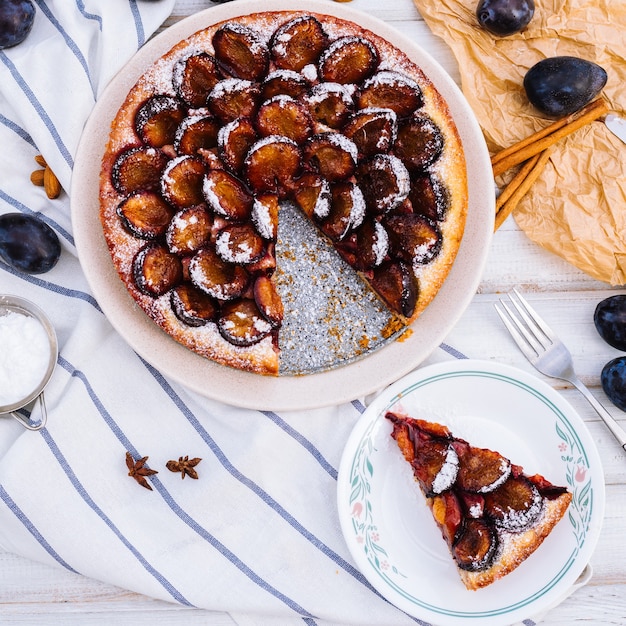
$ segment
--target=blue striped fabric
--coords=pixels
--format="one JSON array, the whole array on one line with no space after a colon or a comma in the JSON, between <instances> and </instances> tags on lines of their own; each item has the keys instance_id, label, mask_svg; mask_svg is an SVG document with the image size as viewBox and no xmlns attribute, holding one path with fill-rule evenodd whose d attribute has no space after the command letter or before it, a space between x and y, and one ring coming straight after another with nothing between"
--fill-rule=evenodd
<instances>
[{"instance_id":1,"label":"blue striped fabric","mask_svg":"<svg viewBox=\"0 0 626 626\"><path fill-rule=\"evenodd\" d=\"M67 191L81 130L97 97L110 78L166 17L175 1L109 0L36 0L37 14L34 29L22 45L0 51L0 211L37 215L58 233L63 250L59 264L44 275L24 275L0 263L0 293L16 294L32 300L47 312L56 330L60 348L57 367L46 391L48 425L39 432L27 432L13 419L0 417L0 545L6 550L157 598L187 606L294 618L295 623L319 624L326 620L387 624L416 623L381 598L354 565L339 529L335 501L337 471L343 444L365 408L359 401L329 409L291 413L259 412L233 408L199 397L165 378L130 349L106 320L81 271L75 250L67 193L52 202L28 180L38 154L43 154ZM125 451L137 458L148 456L148 464L159 473L150 478L153 492L142 488L126 474ZM166 470L166 461L186 455L201 457L198 482ZM40 420L39 408L33 408L32 421Z\"/></svg>"},{"instance_id":2,"label":"blue striped fabric","mask_svg":"<svg viewBox=\"0 0 626 626\"><path fill-rule=\"evenodd\" d=\"M60 349L57 367L46 391L49 423L40 432L27 432L13 419L0 417L0 547L17 554L170 602L239 614L293 618L293 623L424 624L399 611L377 593L354 565L339 528L336 506L337 471L344 443L366 406L359 400L338 407L285 413L239 409L197 396L167 379L130 349L106 320L81 271L74 244L67 193L52 202L28 181L36 153L42 153L68 191L76 149L84 122L108 80L169 14L175 1L109 0L37 0L36 24L26 43L0 52L0 212L37 215L57 232L64 250L58 265L45 275L24 275L0 263L0 293L16 294L31 300L47 312L57 332ZM127 451L137 458L148 456L148 465L159 472L150 478L153 491L145 490L129 477L124 458ZM186 455L202 458L197 482L166 470L166 461ZM444 357L464 358L451 346L441 345ZM40 419L39 409L33 409L32 421Z\"/></svg>"}]
</instances>

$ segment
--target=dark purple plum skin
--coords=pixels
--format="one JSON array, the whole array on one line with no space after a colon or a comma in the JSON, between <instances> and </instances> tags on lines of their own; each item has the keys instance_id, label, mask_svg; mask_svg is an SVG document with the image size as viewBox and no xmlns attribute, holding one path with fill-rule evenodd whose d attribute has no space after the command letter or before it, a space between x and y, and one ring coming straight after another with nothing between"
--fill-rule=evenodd
<instances>
[{"instance_id":1,"label":"dark purple plum skin","mask_svg":"<svg viewBox=\"0 0 626 626\"><path fill-rule=\"evenodd\" d=\"M476 9L476 16L478 21L481 26L493 34L500 36L508 36L521 31L528 25L534 16L535 6L534 0L480 0Z\"/></svg>"},{"instance_id":2,"label":"dark purple plum skin","mask_svg":"<svg viewBox=\"0 0 626 626\"><path fill-rule=\"evenodd\" d=\"M61 245L57 235L49 226L36 217L19 213L9 213L0 216L0 259L16 270L31 274L39 274L47 272L55 266L61 254Z\"/></svg>"},{"instance_id":3,"label":"dark purple plum skin","mask_svg":"<svg viewBox=\"0 0 626 626\"><path fill-rule=\"evenodd\" d=\"M11 47L21 43L27 37L31 30L34 22L35 14L35 9L31 0L2 0L0 3L0 49Z\"/></svg>"},{"instance_id":4,"label":"dark purple plum skin","mask_svg":"<svg viewBox=\"0 0 626 626\"><path fill-rule=\"evenodd\" d=\"M626 357L622 356L609 361L603 368L601 374L601 385L606 395L613 404L623 411L626 411Z\"/></svg>"},{"instance_id":5,"label":"dark purple plum skin","mask_svg":"<svg viewBox=\"0 0 626 626\"><path fill-rule=\"evenodd\" d=\"M535 108L548 117L557 119L574 113L590 102L600 93L607 81L608 77L607 72L599 65L590 61L576 57L568 56L558 56L544 59L531 67L524 76L523 85L529 101Z\"/></svg>"},{"instance_id":6,"label":"dark purple plum skin","mask_svg":"<svg viewBox=\"0 0 626 626\"><path fill-rule=\"evenodd\" d=\"M594 312L594 324L599 334L608 344L617 349L626 352L626 295L616 295L605 299L598 303Z\"/></svg>"}]
</instances>

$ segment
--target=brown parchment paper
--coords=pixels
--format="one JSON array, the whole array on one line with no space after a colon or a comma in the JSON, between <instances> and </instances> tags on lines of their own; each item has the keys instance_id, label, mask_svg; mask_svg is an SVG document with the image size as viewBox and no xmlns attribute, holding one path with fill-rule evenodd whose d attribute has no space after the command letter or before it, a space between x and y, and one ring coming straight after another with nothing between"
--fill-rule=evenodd
<instances>
[{"instance_id":1,"label":"brown parchment paper","mask_svg":"<svg viewBox=\"0 0 626 626\"><path fill-rule=\"evenodd\" d=\"M433 32L450 46L459 64L463 91L478 119L491 152L507 147L550 123L527 100L523 86L523 78L528 69L542 58L565 55L576 56L598 63L607 71L608 79L602 94L614 112L626 117L626 2L622 0L535 0L536 7L533 19L524 32L506 37L495 37L480 27L474 14L479 0L414 0L415 5ZM558 143L545 169L513 214L516 222L531 240L563 258L594 278L615 285L626 284L626 145L609 132L602 121L596 121Z\"/></svg>"}]
</instances>

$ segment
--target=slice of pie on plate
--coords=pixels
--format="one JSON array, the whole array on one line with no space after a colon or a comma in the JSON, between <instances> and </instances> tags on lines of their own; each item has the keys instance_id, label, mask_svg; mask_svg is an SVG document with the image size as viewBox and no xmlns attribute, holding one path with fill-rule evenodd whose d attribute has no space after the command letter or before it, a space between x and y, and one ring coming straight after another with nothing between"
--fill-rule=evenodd
<instances>
[{"instance_id":1,"label":"slice of pie on plate","mask_svg":"<svg viewBox=\"0 0 626 626\"><path fill-rule=\"evenodd\" d=\"M500 453L489 449L472 446L469 442L454 436L445 425L418 419L397 412L387 412L386 417L393 425L392 436L408 463L447 544L461 578L467 589L472 590L483 588L513 571L537 549L564 515L573 495L564 487L554 485L541 475L527 475L522 467L514 464Z\"/></svg>"}]
</instances>

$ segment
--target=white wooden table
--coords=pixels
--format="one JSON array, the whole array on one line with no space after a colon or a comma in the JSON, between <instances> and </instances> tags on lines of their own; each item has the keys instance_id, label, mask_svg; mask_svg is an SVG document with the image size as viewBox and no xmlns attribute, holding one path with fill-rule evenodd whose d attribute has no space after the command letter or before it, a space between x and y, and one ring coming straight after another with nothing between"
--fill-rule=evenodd
<instances>
[{"instance_id":1,"label":"white wooden table","mask_svg":"<svg viewBox=\"0 0 626 626\"><path fill-rule=\"evenodd\" d=\"M593 311L599 301L620 291L587 276L559 258L539 248L525 237L510 217L494 237L485 271L476 296L449 338L451 344L472 358L489 358L535 372L514 346L496 317L492 306L502 294L519 285L537 310L551 323L571 349L579 376L626 429L626 414L612 406L602 392L598 378L603 365L618 353L600 340L593 326ZM154 600L58 569L42 565L6 552L0 552L0 624L56 625L129 624L144 626L179 624L222 625L235 623L228 615L181 607ZM606 486L606 511L603 529L592 562L594 576L590 583L549 613L543 623L551 625L592 624L626 624L626 535L623 530L626 519L626 457L592 409L577 391L556 380L545 379L575 407L588 425L604 462ZM453 56L445 44L431 33L410 0L353 0L351 6L387 21L431 52L455 80L459 81L459 71ZM185 17L213 5L209 0L179 0L164 28ZM270 620L258 620L265 625Z\"/></svg>"}]
</instances>

